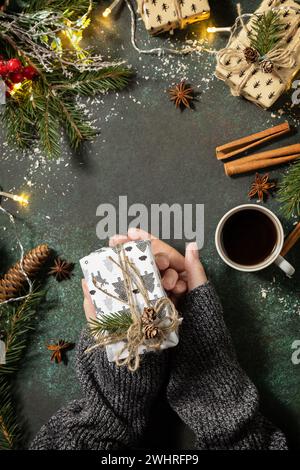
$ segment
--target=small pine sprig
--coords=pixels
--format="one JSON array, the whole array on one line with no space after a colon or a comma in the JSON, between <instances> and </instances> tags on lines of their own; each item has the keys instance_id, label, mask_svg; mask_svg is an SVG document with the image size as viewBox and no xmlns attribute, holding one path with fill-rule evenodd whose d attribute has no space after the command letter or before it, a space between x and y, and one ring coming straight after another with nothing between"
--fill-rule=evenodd
<instances>
[{"instance_id":1,"label":"small pine sprig","mask_svg":"<svg viewBox=\"0 0 300 470\"><path fill-rule=\"evenodd\" d=\"M300 215L300 162L296 162L290 169L283 179L279 186L278 196L280 201L282 204L281 208L282 212L287 218L291 218L293 215L298 216Z\"/></svg>"},{"instance_id":2,"label":"small pine sprig","mask_svg":"<svg viewBox=\"0 0 300 470\"><path fill-rule=\"evenodd\" d=\"M22 434L21 428L16 418L16 416L12 396L12 388L10 383L6 377L0 377L0 398L1 396L0 405L0 450L11 450L16 448L18 442L20 442Z\"/></svg>"},{"instance_id":3,"label":"small pine sprig","mask_svg":"<svg viewBox=\"0 0 300 470\"><path fill-rule=\"evenodd\" d=\"M26 93L26 81L12 99L8 99L3 115L3 119L7 132L8 141L12 143L16 142L20 148L27 149L32 143L34 139L39 140L43 149L48 157L59 158L61 150L60 142L61 128L65 129L72 149L77 150L83 141L90 140L97 135L97 130L91 126L75 100L76 95L93 96L99 93L105 93L109 91L117 91L123 89L129 82L132 72L127 67L116 65L96 71L88 71L80 73L73 70L73 75L70 79L66 80L59 70L51 74L45 73L37 80L30 84L30 93Z\"/></svg>"},{"instance_id":4,"label":"small pine sprig","mask_svg":"<svg viewBox=\"0 0 300 470\"><path fill-rule=\"evenodd\" d=\"M252 22L251 27L251 32L249 36L250 42L251 47L258 51L261 57L263 56L273 49L281 37L281 33L283 32L285 25L281 22L281 18L279 12L273 10L269 10L261 15L256 15Z\"/></svg>"},{"instance_id":5,"label":"small pine sprig","mask_svg":"<svg viewBox=\"0 0 300 470\"><path fill-rule=\"evenodd\" d=\"M20 6L27 12L31 13L36 11L47 10L60 11L64 11L68 10L73 17L83 14L87 11L90 5L94 3L90 0L82 0L78 1L70 0L17 0Z\"/></svg>"},{"instance_id":6,"label":"small pine sprig","mask_svg":"<svg viewBox=\"0 0 300 470\"><path fill-rule=\"evenodd\" d=\"M35 318L36 310L41 301L44 296L44 292L40 291L36 291L28 296L23 302L16 304L7 304L0 306L0 330L4 332L4 339L6 346L6 364L0 364L0 450L9 450L19 448L24 438L24 434L18 414L13 391L13 375L18 369L26 347L28 338L28 333L33 329Z\"/></svg>"},{"instance_id":7,"label":"small pine sprig","mask_svg":"<svg viewBox=\"0 0 300 470\"><path fill-rule=\"evenodd\" d=\"M7 304L0 306L0 330L5 332L6 356L6 364L0 365L0 377L3 375L11 374L17 370L19 362L22 357L27 344L27 334L32 330L37 307L40 303L45 294L43 291L36 291L29 295L23 302L16 304L17 303Z\"/></svg>"},{"instance_id":8,"label":"small pine sprig","mask_svg":"<svg viewBox=\"0 0 300 470\"><path fill-rule=\"evenodd\" d=\"M120 334L125 333L132 324L132 318L130 312L118 312L102 315L100 319L94 320L90 320L90 330L93 336L97 337L98 336L102 336L106 333L111 334Z\"/></svg>"},{"instance_id":9,"label":"small pine sprig","mask_svg":"<svg viewBox=\"0 0 300 470\"><path fill-rule=\"evenodd\" d=\"M80 73L73 71L73 76L66 80L55 76L47 75L48 80L51 84L52 88L57 92L72 94L79 94L83 96L93 96L99 93L105 93L109 91L119 91L127 86L132 75L132 71L125 67L117 65L118 66L111 66L98 71L87 71Z\"/></svg>"}]
</instances>

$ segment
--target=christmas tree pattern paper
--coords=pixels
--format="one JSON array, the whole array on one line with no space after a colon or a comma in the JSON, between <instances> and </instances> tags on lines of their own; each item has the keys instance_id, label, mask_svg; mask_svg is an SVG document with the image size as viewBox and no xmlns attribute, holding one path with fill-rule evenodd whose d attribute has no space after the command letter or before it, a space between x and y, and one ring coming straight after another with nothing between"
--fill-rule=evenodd
<instances>
[{"instance_id":1,"label":"christmas tree pattern paper","mask_svg":"<svg viewBox=\"0 0 300 470\"><path fill-rule=\"evenodd\" d=\"M245 20L238 35L233 34L227 47L218 52L217 59L216 76L227 84L234 96L242 96L260 106L266 109L272 106L276 101L291 85L293 78L300 68L300 9L298 4L291 0L264 0L249 21ZM251 46L251 36L255 35L254 20L271 11L279 15L280 35L278 42L265 54L261 57Z\"/></svg>"},{"instance_id":2,"label":"christmas tree pattern paper","mask_svg":"<svg viewBox=\"0 0 300 470\"><path fill-rule=\"evenodd\" d=\"M124 313L128 312L127 295L124 283L123 273L120 269L114 262L119 263L119 256L117 248L102 248L81 259L80 264L92 298L96 311L97 318L114 313ZM157 268L154 257L151 250L151 242L147 240L135 242L129 242L123 245L124 250L130 261L134 263L143 279L143 283L148 292L148 296L153 305L158 299L167 296L162 286L160 274ZM123 348L125 342L120 342L106 346L106 349L109 361L115 361L117 352ZM175 332L171 332L162 345L162 350L171 347L178 345L178 337ZM138 289L134 288L132 293L136 304L141 314L145 306L143 297ZM140 355L146 351L146 346L141 346L139 351ZM126 357L127 353L125 350L120 359ZM102 291L104 290L112 295L107 295Z\"/></svg>"},{"instance_id":3,"label":"christmas tree pattern paper","mask_svg":"<svg viewBox=\"0 0 300 470\"><path fill-rule=\"evenodd\" d=\"M177 28L184 28L188 25L209 18L210 14L210 9L208 0L137 0L138 11L144 21L146 29L152 34L157 34Z\"/></svg>"}]
</instances>

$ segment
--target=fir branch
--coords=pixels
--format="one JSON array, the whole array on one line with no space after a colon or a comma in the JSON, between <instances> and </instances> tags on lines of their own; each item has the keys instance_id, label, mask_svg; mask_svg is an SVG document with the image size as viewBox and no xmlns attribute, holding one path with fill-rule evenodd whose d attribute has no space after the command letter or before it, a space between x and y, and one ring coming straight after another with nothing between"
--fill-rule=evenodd
<instances>
[{"instance_id":1,"label":"fir branch","mask_svg":"<svg viewBox=\"0 0 300 470\"><path fill-rule=\"evenodd\" d=\"M3 119L7 129L10 142L16 142L22 148L27 148L37 136L40 140L43 148L48 156L58 157L60 153L60 125L65 128L72 148L77 150L82 141L92 139L97 133L87 121L84 115L74 101L75 96L79 94L89 96L104 92L120 90L127 85L132 74L130 70L119 63L104 62L101 56L96 56L88 53L84 59L80 59L69 51L66 55L55 52L49 45L51 41L64 26L65 18L69 15L46 11L23 15L16 15L0 14L0 43L6 46L9 56L13 57L17 54L21 59L24 65L30 65L37 69L39 78L33 81L31 93L23 93L23 89L13 98L8 99ZM42 42L43 34L47 36L50 41ZM10 28L11 21L15 22L14 27ZM76 22L72 22L76 31Z\"/></svg>"},{"instance_id":2,"label":"fir branch","mask_svg":"<svg viewBox=\"0 0 300 470\"><path fill-rule=\"evenodd\" d=\"M10 383L6 377L0 377L0 450L11 450L17 447L17 444L21 441L22 437L21 427L18 421L16 416L15 409L12 396L12 388Z\"/></svg>"},{"instance_id":3,"label":"fir branch","mask_svg":"<svg viewBox=\"0 0 300 470\"><path fill-rule=\"evenodd\" d=\"M92 96L98 93L104 93L110 91L119 91L128 85L130 77L132 76L132 72L127 68L118 65L105 68L99 71L89 71L78 74L77 72L67 82L59 80L53 79L49 75L49 81L51 82L53 90L57 90L70 93L74 93L88 96Z\"/></svg>"},{"instance_id":4,"label":"fir branch","mask_svg":"<svg viewBox=\"0 0 300 470\"><path fill-rule=\"evenodd\" d=\"M60 157L60 126L57 117L58 108L54 106L53 100L51 100L51 95L37 82L33 87L33 95L32 93L33 104L37 115L35 116L38 135L44 151L49 158L54 157Z\"/></svg>"},{"instance_id":5,"label":"fir branch","mask_svg":"<svg viewBox=\"0 0 300 470\"><path fill-rule=\"evenodd\" d=\"M3 374L11 374L17 370L19 362L23 355L27 342L27 333L33 329L33 322L37 307L44 296L44 291L37 291L28 296L22 303L17 305L15 303L0 305L0 329L5 331L6 355L6 364L0 365L0 379Z\"/></svg>"},{"instance_id":6,"label":"fir branch","mask_svg":"<svg viewBox=\"0 0 300 470\"><path fill-rule=\"evenodd\" d=\"M35 132L33 124L34 120L32 119L31 110L29 106L25 104L21 105L17 105L13 100L8 100L2 113L2 119L6 129L8 142L11 144L16 144L22 149L29 148L33 140L34 140Z\"/></svg>"},{"instance_id":7,"label":"fir branch","mask_svg":"<svg viewBox=\"0 0 300 470\"><path fill-rule=\"evenodd\" d=\"M0 306L0 329L5 332L6 356L6 364L0 365L0 450L5 450L14 449L18 447L24 436L16 411L16 407L13 395L13 388L11 380L11 375L18 369L19 363L24 353L26 346L28 333L33 329L33 325L36 309L44 296L44 292L40 291L36 291L28 296L22 303L16 304L5 304Z\"/></svg>"},{"instance_id":8,"label":"fir branch","mask_svg":"<svg viewBox=\"0 0 300 470\"><path fill-rule=\"evenodd\" d=\"M251 46L258 51L261 57L268 53L268 52L274 48L277 43L281 38L285 25L281 22L281 18L279 12L272 10L270 10L260 15L256 15L251 24L251 32L249 36Z\"/></svg>"},{"instance_id":9,"label":"fir branch","mask_svg":"<svg viewBox=\"0 0 300 470\"><path fill-rule=\"evenodd\" d=\"M282 212L286 217L291 218L293 215L298 216L300 215L300 162L296 162L298 163L293 164L288 173L284 176L282 181L279 187L278 195L280 200L282 204Z\"/></svg>"},{"instance_id":10,"label":"fir branch","mask_svg":"<svg viewBox=\"0 0 300 470\"><path fill-rule=\"evenodd\" d=\"M47 10L60 11L65 12L63 11L69 10L73 17L86 13L89 8L91 4L96 3L89 0L82 0L78 1L70 0L26 0L22 0L23 6L27 12L34 12L40 10Z\"/></svg>"},{"instance_id":11,"label":"fir branch","mask_svg":"<svg viewBox=\"0 0 300 470\"><path fill-rule=\"evenodd\" d=\"M65 128L71 145L74 150L77 150L81 143L85 140L90 140L97 135L97 131L90 126L85 117L78 107L71 101L64 101L60 98L58 96L55 100L60 110L61 121Z\"/></svg>"},{"instance_id":12,"label":"fir branch","mask_svg":"<svg viewBox=\"0 0 300 470\"><path fill-rule=\"evenodd\" d=\"M132 324L132 319L131 315L129 311L119 312L102 315L100 319L94 320L90 320L90 328L93 335L97 337L97 335L104 335L105 333L114 334L118 334L126 332Z\"/></svg>"}]
</instances>

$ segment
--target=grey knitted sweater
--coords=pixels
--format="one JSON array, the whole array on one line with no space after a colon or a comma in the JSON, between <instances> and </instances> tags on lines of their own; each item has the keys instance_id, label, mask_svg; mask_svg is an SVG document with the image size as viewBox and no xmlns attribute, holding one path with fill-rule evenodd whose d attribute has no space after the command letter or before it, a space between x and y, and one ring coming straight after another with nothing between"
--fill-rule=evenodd
<instances>
[{"instance_id":1,"label":"grey knitted sweater","mask_svg":"<svg viewBox=\"0 0 300 470\"><path fill-rule=\"evenodd\" d=\"M229 334L223 319L221 306L212 285L208 283L195 289L187 295L181 310L184 319L180 331L180 341L178 346L171 350L144 354L140 369L132 374L125 368L119 368L107 361L106 353L98 348L89 353L83 353L92 343L88 334L83 332L77 349L77 372L83 390L84 398L74 401L59 411L41 429L31 445L31 449L107 449L138 448L148 423L149 417L158 395L169 376L166 392L170 404L177 414L193 431L196 437L196 449L286 449L287 445L284 435L262 416L259 410L259 400L257 390L238 363Z\"/></svg>"}]
</instances>

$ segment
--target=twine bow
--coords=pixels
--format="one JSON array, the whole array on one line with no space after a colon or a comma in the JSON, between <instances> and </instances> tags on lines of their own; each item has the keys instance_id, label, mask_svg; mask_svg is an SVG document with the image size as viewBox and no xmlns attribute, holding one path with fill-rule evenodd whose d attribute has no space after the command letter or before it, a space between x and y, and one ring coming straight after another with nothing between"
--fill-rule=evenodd
<instances>
[{"instance_id":1,"label":"twine bow","mask_svg":"<svg viewBox=\"0 0 300 470\"><path fill-rule=\"evenodd\" d=\"M245 72L243 78L237 86L233 89L231 91L234 96L240 96L246 84L253 73L258 67L264 71L266 66L270 65L272 72L283 82L285 81L277 69L289 69L295 67L296 61L294 50L283 47L283 45L288 37L292 37L298 28L299 22L298 18L294 18L290 28L289 32L282 36L282 37L275 47L263 56L258 55L255 61L249 63L245 56L245 50L248 46L243 45L244 49L235 49L228 47L231 43L239 21L246 34L250 34L248 28L244 21L244 16L250 16L248 15L242 15L240 6L238 3L238 17L236 21L236 25L234 31L231 35L228 44L226 48L220 50L217 54L217 60L220 65L229 72L240 72L242 69ZM217 78L222 78L218 72L216 72ZM277 5L276 0L274 5ZM300 41L299 39L297 45L298 45Z\"/></svg>"},{"instance_id":2,"label":"twine bow","mask_svg":"<svg viewBox=\"0 0 300 470\"><path fill-rule=\"evenodd\" d=\"M169 333L176 331L181 322L181 319L172 301L167 297L163 297L157 300L154 305L151 302L141 274L135 264L128 259L122 246L117 246L119 262L115 261L112 257L108 258L119 267L123 275L127 301L116 296L100 286L95 278L92 279L95 287L107 295L119 301L128 305L131 315L132 323L126 332L106 334L104 335L100 334L95 335L96 344L85 351L88 352L97 347L103 347L121 341L125 341L125 345L117 353L115 362L118 366L122 366L126 365L130 371L135 371L139 368L140 362L139 348L144 345L148 349L154 350L159 349ZM143 298L145 307L142 316L138 306L133 296L133 291L136 287ZM143 319L143 315L148 308L151 314L146 325ZM149 327L155 333L152 337L148 338ZM127 350L129 355L121 359L122 354Z\"/></svg>"}]
</instances>

